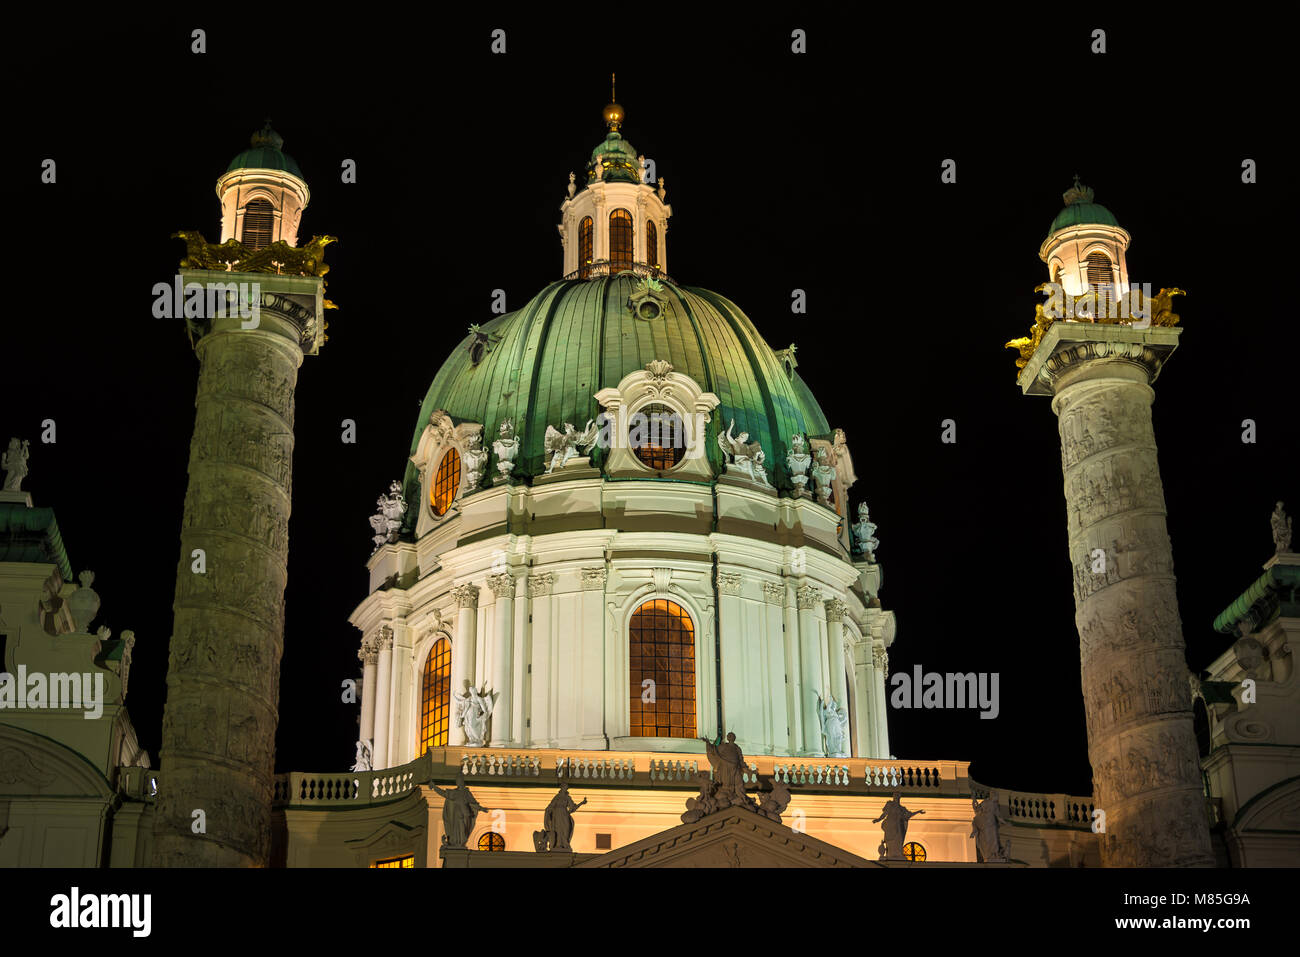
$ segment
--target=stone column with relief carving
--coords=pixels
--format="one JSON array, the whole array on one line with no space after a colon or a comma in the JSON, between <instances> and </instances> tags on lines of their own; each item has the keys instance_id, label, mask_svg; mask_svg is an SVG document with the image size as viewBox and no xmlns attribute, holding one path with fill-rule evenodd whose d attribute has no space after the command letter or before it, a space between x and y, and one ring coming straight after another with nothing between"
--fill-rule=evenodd
<instances>
[{"instance_id":1,"label":"stone column with relief carving","mask_svg":"<svg viewBox=\"0 0 1300 957\"><path fill-rule=\"evenodd\" d=\"M476 616L479 593L478 587L471 584L462 584L451 589L450 593L458 608L457 624L452 644L451 677L451 691L453 698L464 694L467 686L476 684L475 658L477 639L477 627ZM453 716L449 729L449 745L462 747L465 743L465 730L455 721Z\"/></svg>"},{"instance_id":2,"label":"stone column with relief carving","mask_svg":"<svg viewBox=\"0 0 1300 957\"><path fill-rule=\"evenodd\" d=\"M236 307L225 317L188 320L199 369L180 545L160 756L166 784L160 790L154 824L154 866L264 866L269 864L274 757L283 638L294 427L294 394L300 362L323 342L321 280L316 278L187 269L181 272L185 283L260 283L255 322L241 318Z\"/></svg>"},{"instance_id":3,"label":"stone column with relief carving","mask_svg":"<svg viewBox=\"0 0 1300 957\"><path fill-rule=\"evenodd\" d=\"M1192 721L1190 695L1163 491L1152 424L1153 382L1177 343L1180 329L1058 321L1051 326L1018 378L1025 394L1052 395L1060 432L1070 554L1073 566L1083 691L1096 804L1103 812L1102 859L1107 866L1211 866L1213 862Z\"/></svg>"}]
</instances>

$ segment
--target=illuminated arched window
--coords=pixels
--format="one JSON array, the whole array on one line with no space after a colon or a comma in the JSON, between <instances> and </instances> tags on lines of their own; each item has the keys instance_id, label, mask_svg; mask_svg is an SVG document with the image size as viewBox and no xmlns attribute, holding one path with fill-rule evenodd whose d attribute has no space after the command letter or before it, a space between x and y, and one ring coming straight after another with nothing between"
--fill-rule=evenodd
<instances>
[{"instance_id":1,"label":"illuminated arched window","mask_svg":"<svg viewBox=\"0 0 1300 957\"><path fill-rule=\"evenodd\" d=\"M660 404L652 404L641 408L631 416L628 438L628 444L638 459L649 468L663 471L670 470L682 461L686 452L684 425L682 417L672 409Z\"/></svg>"},{"instance_id":2,"label":"illuminated arched window","mask_svg":"<svg viewBox=\"0 0 1300 957\"><path fill-rule=\"evenodd\" d=\"M647 220L646 225L646 263L652 267L657 267L659 263L658 257L657 240L657 227L653 220Z\"/></svg>"},{"instance_id":3,"label":"illuminated arched window","mask_svg":"<svg viewBox=\"0 0 1300 957\"><path fill-rule=\"evenodd\" d=\"M631 214L627 210L619 208L612 211L609 217L610 269L612 275L623 269L630 269L633 264L633 222Z\"/></svg>"},{"instance_id":4,"label":"illuminated arched window","mask_svg":"<svg viewBox=\"0 0 1300 957\"><path fill-rule=\"evenodd\" d=\"M689 614L677 603L664 599L652 599L642 604L632 615L629 631L630 710L630 736L689 738L696 737L695 668L695 630Z\"/></svg>"},{"instance_id":5,"label":"illuminated arched window","mask_svg":"<svg viewBox=\"0 0 1300 957\"><path fill-rule=\"evenodd\" d=\"M432 747L443 747L447 745L451 702L451 644L446 637L438 639L430 650L423 673L421 696L420 755Z\"/></svg>"},{"instance_id":6,"label":"illuminated arched window","mask_svg":"<svg viewBox=\"0 0 1300 957\"><path fill-rule=\"evenodd\" d=\"M904 845L903 851L903 855L906 860L913 861L926 861L926 852L924 848L921 844L914 842L909 842Z\"/></svg>"},{"instance_id":7,"label":"illuminated arched window","mask_svg":"<svg viewBox=\"0 0 1300 957\"><path fill-rule=\"evenodd\" d=\"M590 264L593 257L593 221L591 217L584 217L579 226L578 260L579 266L579 278L586 279L590 277Z\"/></svg>"},{"instance_id":8,"label":"illuminated arched window","mask_svg":"<svg viewBox=\"0 0 1300 957\"><path fill-rule=\"evenodd\" d=\"M369 866L372 868L415 868L415 859L414 855L406 855L400 857L384 859L376 861Z\"/></svg>"},{"instance_id":9,"label":"illuminated arched window","mask_svg":"<svg viewBox=\"0 0 1300 957\"><path fill-rule=\"evenodd\" d=\"M241 243L250 250L262 250L271 244L274 214L272 205L268 200L258 198L250 201L245 205Z\"/></svg>"},{"instance_id":10,"label":"illuminated arched window","mask_svg":"<svg viewBox=\"0 0 1300 957\"><path fill-rule=\"evenodd\" d=\"M505 851L505 842L503 837L497 832L489 831L480 836L478 843L479 850L490 851Z\"/></svg>"},{"instance_id":11,"label":"illuminated arched window","mask_svg":"<svg viewBox=\"0 0 1300 957\"><path fill-rule=\"evenodd\" d=\"M459 452L453 448L445 453L439 465L430 489L430 507L437 517L445 514L456 496L461 478L461 462Z\"/></svg>"}]
</instances>

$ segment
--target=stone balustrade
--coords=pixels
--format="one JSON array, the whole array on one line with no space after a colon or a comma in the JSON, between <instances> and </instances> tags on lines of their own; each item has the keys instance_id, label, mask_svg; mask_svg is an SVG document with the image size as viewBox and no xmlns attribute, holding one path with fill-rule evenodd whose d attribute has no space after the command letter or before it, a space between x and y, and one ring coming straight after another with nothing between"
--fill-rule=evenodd
<instances>
[{"instance_id":1,"label":"stone balustrade","mask_svg":"<svg viewBox=\"0 0 1300 957\"><path fill-rule=\"evenodd\" d=\"M272 804L277 807L324 806L363 806L386 803L406 795L418 786L431 780L432 770L429 753L401 767L373 771L317 774L295 772L276 776L274 780Z\"/></svg>"},{"instance_id":2,"label":"stone balustrade","mask_svg":"<svg viewBox=\"0 0 1300 957\"><path fill-rule=\"evenodd\" d=\"M1060 794L1043 794L994 789L972 781L971 792L974 798L985 799L992 789L997 792L1001 817L1013 823L1069 827L1090 830L1092 825L1092 813L1095 806L1093 798Z\"/></svg>"}]
</instances>

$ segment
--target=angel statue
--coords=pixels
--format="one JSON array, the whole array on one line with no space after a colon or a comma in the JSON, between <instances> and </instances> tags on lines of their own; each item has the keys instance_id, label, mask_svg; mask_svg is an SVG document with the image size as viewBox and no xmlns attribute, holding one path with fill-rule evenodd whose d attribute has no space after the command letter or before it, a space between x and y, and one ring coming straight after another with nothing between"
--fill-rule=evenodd
<instances>
[{"instance_id":1,"label":"angel statue","mask_svg":"<svg viewBox=\"0 0 1300 957\"><path fill-rule=\"evenodd\" d=\"M749 442L749 432L742 432L737 436L733 436L734 422L733 417L726 433L718 435L718 443L724 454L729 472L734 468L737 472L748 476L752 481L765 485L769 485L764 467L765 456L759 442Z\"/></svg>"},{"instance_id":2,"label":"angel statue","mask_svg":"<svg viewBox=\"0 0 1300 957\"><path fill-rule=\"evenodd\" d=\"M11 438L6 452L0 458L0 466L6 473L3 487L5 491L20 491L22 481L28 473L27 461L29 457L29 440L20 440L16 438Z\"/></svg>"},{"instance_id":3,"label":"angel statue","mask_svg":"<svg viewBox=\"0 0 1300 957\"><path fill-rule=\"evenodd\" d=\"M837 476L836 470L829 462L829 453L826 445L818 447L816 454L816 463L811 470L818 498L824 506L830 507L833 488L832 484Z\"/></svg>"},{"instance_id":4,"label":"angel statue","mask_svg":"<svg viewBox=\"0 0 1300 957\"><path fill-rule=\"evenodd\" d=\"M846 744L847 714L843 706L838 704L833 695L828 701L818 696L820 717L826 748L826 757L848 757Z\"/></svg>"},{"instance_id":5,"label":"angel statue","mask_svg":"<svg viewBox=\"0 0 1300 957\"><path fill-rule=\"evenodd\" d=\"M455 695L456 705L456 724L464 728L466 746L480 747L485 745L488 732L488 720L491 716L493 704L491 694L485 690L481 692L470 685L464 693Z\"/></svg>"},{"instance_id":6,"label":"angel statue","mask_svg":"<svg viewBox=\"0 0 1300 957\"><path fill-rule=\"evenodd\" d=\"M858 521L850 526L857 551L862 552L871 563L875 561L874 552L879 544L879 540L873 536L878 526L869 520L869 508L864 501L858 505Z\"/></svg>"},{"instance_id":7,"label":"angel statue","mask_svg":"<svg viewBox=\"0 0 1300 957\"><path fill-rule=\"evenodd\" d=\"M544 439L544 450L549 456L546 472L550 474L557 468L564 468L570 460L578 456L580 450L588 454L596 441L599 431L593 420L589 419L584 429L579 433L571 423L563 423L563 433L548 424Z\"/></svg>"},{"instance_id":8,"label":"angel statue","mask_svg":"<svg viewBox=\"0 0 1300 957\"><path fill-rule=\"evenodd\" d=\"M372 763L370 742L363 740L356 741L356 752L354 765L350 769L355 772L360 771L368 771L372 770Z\"/></svg>"},{"instance_id":9,"label":"angel statue","mask_svg":"<svg viewBox=\"0 0 1300 957\"><path fill-rule=\"evenodd\" d=\"M483 447L483 437L481 431L474 431L466 437L462 460L464 464L466 476L466 493L473 491L478 488L485 469L489 453Z\"/></svg>"},{"instance_id":10,"label":"angel statue","mask_svg":"<svg viewBox=\"0 0 1300 957\"><path fill-rule=\"evenodd\" d=\"M498 439L494 441L493 448L498 458L497 467L501 476L508 477L514 468L514 460L518 453L520 443L511 419L506 419L500 425Z\"/></svg>"},{"instance_id":11,"label":"angel statue","mask_svg":"<svg viewBox=\"0 0 1300 957\"><path fill-rule=\"evenodd\" d=\"M802 433L796 433L791 436L790 450L787 456L787 464L797 496L802 496L808 481L807 472L812 460L807 451L806 442Z\"/></svg>"},{"instance_id":12,"label":"angel statue","mask_svg":"<svg viewBox=\"0 0 1300 957\"><path fill-rule=\"evenodd\" d=\"M374 534L372 538L376 551L385 544L393 544L397 542L403 518L408 508L399 482L393 480L388 494L379 496L377 500L377 512L369 518Z\"/></svg>"}]
</instances>

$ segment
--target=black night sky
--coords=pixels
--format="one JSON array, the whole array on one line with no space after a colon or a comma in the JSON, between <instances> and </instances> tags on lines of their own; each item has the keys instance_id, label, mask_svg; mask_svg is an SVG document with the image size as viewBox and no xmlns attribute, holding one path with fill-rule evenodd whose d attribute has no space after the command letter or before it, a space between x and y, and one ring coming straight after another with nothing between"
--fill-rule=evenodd
<instances>
[{"instance_id":1,"label":"black night sky","mask_svg":"<svg viewBox=\"0 0 1300 957\"><path fill-rule=\"evenodd\" d=\"M1027 333L1045 270L1036 253L1076 171L1133 236L1127 259L1133 281L1183 288L1181 344L1156 384L1155 418L1189 663L1200 669L1227 647L1211 620L1257 577L1272 548L1267 516L1279 498L1299 512L1293 247L1294 188L1276 91L1284 86L1278 52L1232 28L1067 22L1013 28L933 18L906 26L760 15L754 25L712 24L676 13L572 12L535 23L508 16L469 22L282 20L252 31L205 20L97 25L15 35L17 65L61 74L10 99L8 300L0 342L0 434L33 440L26 489L56 513L75 571L93 567L103 604L97 623L138 634L128 705L156 766L197 364L181 322L151 318L152 285L172 279L184 247L169 234L186 227L220 238L214 181L269 115L313 191L300 233L340 236L329 250L330 342L300 369L278 771L344 769L353 759L356 708L340 702L340 682L357 674L358 635L346 617L366 595L373 501L403 471L420 402L440 365L502 287L513 311L562 272L556 224L568 177L602 138L610 70L616 70L627 138L658 166L672 204L667 270L680 283L716 290L742 307L775 349L797 342L799 367L833 425L846 430L859 477L852 502L866 498L879 528L883 604L899 618L891 668L1000 672L1001 712L890 711L891 747L903 759L970 759L975 779L1001 788L1091 794L1058 441L1049 399L1021 396L1007 340ZM1107 28L1109 53L1088 52L1092 27ZM791 289L807 290L809 315L790 315ZM808 54L790 54L790 31L808 29ZM494 27L507 30L507 55L488 52ZM192 28L207 29L207 54L190 53ZM357 420L358 444L340 443L342 419ZM1241 184L1241 161L1258 161L1258 184ZM939 183L943 159L957 160L957 184ZM940 443L942 419L957 420L957 444ZM57 184L39 182L44 158L57 160ZM39 444L43 419L57 422L57 443ZM357 161L357 184L340 183L342 160ZM1242 444L1244 418L1256 420L1257 443Z\"/></svg>"}]
</instances>

